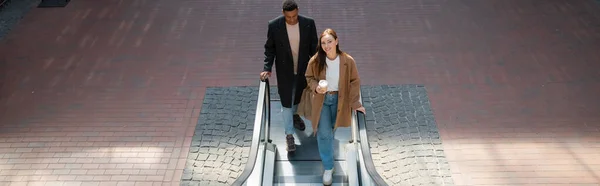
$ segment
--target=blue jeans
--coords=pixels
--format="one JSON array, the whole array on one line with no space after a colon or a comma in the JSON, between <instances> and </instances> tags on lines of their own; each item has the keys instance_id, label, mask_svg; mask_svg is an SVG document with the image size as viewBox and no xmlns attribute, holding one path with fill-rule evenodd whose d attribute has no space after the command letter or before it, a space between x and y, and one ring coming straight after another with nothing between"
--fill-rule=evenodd
<instances>
[{"instance_id":1,"label":"blue jeans","mask_svg":"<svg viewBox=\"0 0 600 186\"><path fill-rule=\"evenodd\" d=\"M293 123L293 115L298 112L297 111L298 104L294 105L295 94L296 90L297 76L296 74L292 83L293 84L292 89L291 103L292 107L291 108L287 108L282 106L282 112L283 120L285 128L284 127L285 133L286 135L290 135L294 134L295 130Z\"/></svg>"},{"instance_id":2,"label":"blue jeans","mask_svg":"<svg viewBox=\"0 0 600 186\"><path fill-rule=\"evenodd\" d=\"M333 142L334 138L334 128L336 120L338 103L338 96L336 95L326 94L320 116L317 133L317 140L319 152L323 165L325 170L331 170L334 165L334 146Z\"/></svg>"}]
</instances>

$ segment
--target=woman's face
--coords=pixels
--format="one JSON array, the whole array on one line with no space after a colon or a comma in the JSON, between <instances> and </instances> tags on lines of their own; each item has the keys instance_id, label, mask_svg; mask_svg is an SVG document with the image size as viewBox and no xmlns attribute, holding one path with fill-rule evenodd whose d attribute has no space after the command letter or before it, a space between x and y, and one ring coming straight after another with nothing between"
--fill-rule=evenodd
<instances>
[{"instance_id":1,"label":"woman's face","mask_svg":"<svg viewBox=\"0 0 600 186\"><path fill-rule=\"evenodd\" d=\"M321 38L321 46L324 51L329 55L331 54L335 54L337 49L336 49L338 42L339 41L332 36L333 35L327 34Z\"/></svg>"}]
</instances>

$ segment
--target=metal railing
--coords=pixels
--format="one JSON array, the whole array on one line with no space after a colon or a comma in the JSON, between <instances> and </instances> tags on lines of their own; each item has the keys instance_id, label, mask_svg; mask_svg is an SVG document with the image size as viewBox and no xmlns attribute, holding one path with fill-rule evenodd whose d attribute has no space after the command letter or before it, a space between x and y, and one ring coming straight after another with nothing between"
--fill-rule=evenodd
<instances>
[{"instance_id":1,"label":"metal railing","mask_svg":"<svg viewBox=\"0 0 600 186\"><path fill-rule=\"evenodd\" d=\"M242 186L247 180L249 178L255 167L259 151L259 149L262 151L261 154L265 154L266 148L258 148L263 145L264 147L265 143L271 142L269 133L270 123L270 91L268 78L260 81L259 91L257 104L256 109L254 126L253 131L252 141L250 149L249 156L244 169L241 175L236 179L232 185L237 186Z\"/></svg>"},{"instance_id":2,"label":"metal railing","mask_svg":"<svg viewBox=\"0 0 600 186\"><path fill-rule=\"evenodd\" d=\"M269 168L264 166L265 160L265 154L267 154L269 145L271 143L270 134L270 98L269 81L266 79L260 81L258 99L256 107L253 135L248 159L241 175L236 179L232 185L237 186L248 184L249 178L252 178L252 184L263 185L263 176L254 176L259 172L252 171L260 171L260 173ZM376 170L371 156L370 147L368 143L366 121L365 113L356 111L352 111L351 135L351 139L348 144L354 152L349 152L356 160L356 164L348 167L355 171L348 171L351 175L347 175L352 185L369 185L386 186L388 185L378 173ZM362 102L362 94L361 96L361 104Z\"/></svg>"},{"instance_id":3,"label":"metal railing","mask_svg":"<svg viewBox=\"0 0 600 186\"><path fill-rule=\"evenodd\" d=\"M358 166L356 166L357 170L360 175L355 175L358 177L348 180L355 182L359 182L355 185L369 185L386 186L388 185L379 174L376 170L371 155L370 148L367 136L366 123L366 114L358 111L352 111L352 118L351 122L352 132L352 138L350 143L359 145L358 154L355 156L359 159L357 160ZM359 102L363 105L362 98L362 94L363 93L359 92Z\"/></svg>"},{"instance_id":4,"label":"metal railing","mask_svg":"<svg viewBox=\"0 0 600 186\"><path fill-rule=\"evenodd\" d=\"M345 147L346 151L346 176L349 186L355 186L360 185L360 178L359 180L360 172L360 161L358 145L359 142L357 133L358 127L357 121L355 116L357 111L351 111L351 138L349 142Z\"/></svg>"},{"instance_id":5,"label":"metal railing","mask_svg":"<svg viewBox=\"0 0 600 186\"><path fill-rule=\"evenodd\" d=\"M373 163L367 136L366 117L365 113L360 112L356 112L356 117L360 139L361 139L360 146L361 153L360 154L362 160L362 164L361 166L365 168L371 180L370 181L374 182L374 185L381 186L386 186L388 185L377 171ZM361 180L365 182L369 180ZM367 184L362 184L365 185Z\"/></svg>"}]
</instances>

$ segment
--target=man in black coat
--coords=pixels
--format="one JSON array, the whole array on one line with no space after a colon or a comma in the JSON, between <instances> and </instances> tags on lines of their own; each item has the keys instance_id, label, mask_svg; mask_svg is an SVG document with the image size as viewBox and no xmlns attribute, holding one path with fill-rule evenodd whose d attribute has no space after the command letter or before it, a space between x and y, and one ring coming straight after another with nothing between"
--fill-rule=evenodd
<instances>
[{"instance_id":1,"label":"man in black coat","mask_svg":"<svg viewBox=\"0 0 600 186\"><path fill-rule=\"evenodd\" d=\"M297 107L300 101L303 90L307 85L305 74L309 59L316 53L317 42L318 38L315 23L313 19L298 14L298 4L293 0L284 0L282 10L283 15L269 21L268 26L267 40L265 44L265 55L263 71L260 75L262 79L270 77L273 64L275 61L278 87L278 91L283 109L283 119L285 128L287 149L289 151L295 151L294 132L294 128L304 131L305 125L302 119L297 113Z\"/></svg>"}]
</instances>

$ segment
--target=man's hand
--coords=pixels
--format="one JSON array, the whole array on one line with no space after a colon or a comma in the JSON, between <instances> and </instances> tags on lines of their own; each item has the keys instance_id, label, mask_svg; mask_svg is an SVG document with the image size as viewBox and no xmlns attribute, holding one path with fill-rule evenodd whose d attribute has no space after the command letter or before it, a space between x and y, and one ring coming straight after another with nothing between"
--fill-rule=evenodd
<instances>
[{"instance_id":1,"label":"man's hand","mask_svg":"<svg viewBox=\"0 0 600 186\"><path fill-rule=\"evenodd\" d=\"M267 79L267 78L271 77L271 72L265 71L264 71L260 73L260 79L263 80Z\"/></svg>"}]
</instances>

